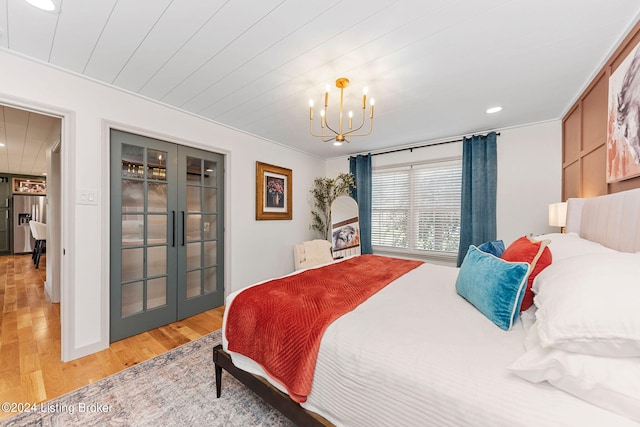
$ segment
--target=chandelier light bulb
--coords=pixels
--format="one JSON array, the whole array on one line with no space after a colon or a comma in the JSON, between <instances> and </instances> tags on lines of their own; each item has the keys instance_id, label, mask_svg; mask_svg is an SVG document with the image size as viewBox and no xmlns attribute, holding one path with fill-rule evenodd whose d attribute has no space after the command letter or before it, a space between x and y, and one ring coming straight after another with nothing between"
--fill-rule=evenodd
<instances>
[{"instance_id":1,"label":"chandelier light bulb","mask_svg":"<svg viewBox=\"0 0 640 427\"><path fill-rule=\"evenodd\" d=\"M341 146L342 144L342 142L338 141L336 141L332 144L335 146Z\"/></svg>"},{"instance_id":2,"label":"chandelier light bulb","mask_svg":"<svg viewBox=\"0 0 640 427\"><path fill-rule=\"evenodd\" d=\"M367 95L368 93L368 88L366 87L364 87L363 92L364 95Z\"/></svg>"},{"instance_id":3,"label":"chandelier light bulb","mask_svg":"<svg viewBox=\"0 0 640 427\"><path fill-rule=\"evenodd\" d=\"M309 106L312 107L314 106L314 101L310 99L309 102Z\"/></svg>"},{"instance_id":4,"label":"chandelier light bulb","mask_svg":"<svg viewBox=\"0 0 640 427\"><path fill-rule=\"evenodd\" d=\"M371 106L374 106L375 102L375 99L371 98L370 103Z\"/></svg>"},{"instance_id":5,"label":"chandelier light bulb","mask_svg":"<svg viewBox=\"0 0 640 427\"><path fill-rule=\"evenodd\" d=\"M323 108L320 113L322 118L323 117L325 116L325 111Z\"/></svg>"}]
</instances>

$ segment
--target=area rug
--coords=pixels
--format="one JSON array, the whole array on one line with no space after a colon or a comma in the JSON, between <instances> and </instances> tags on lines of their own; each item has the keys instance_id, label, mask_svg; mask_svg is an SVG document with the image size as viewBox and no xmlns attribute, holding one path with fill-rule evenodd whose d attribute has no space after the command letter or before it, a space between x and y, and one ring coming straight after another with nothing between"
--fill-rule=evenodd
<instances>
[{"instance_id":1,"label":"area rug","mask_svg":"<svg viewBox=\"0 0 640 427\"><path fill-rule=\"evenodd\" d=\"M215 396L215 375L211 349L221 341L219 330L161 355L50 401L36 405L33 411L16 415L1 422L3 426L200 426L294 426L290 421L268 405L229 374L223 373L222 396L217 400Z\"/></svg>"}]
</instances>

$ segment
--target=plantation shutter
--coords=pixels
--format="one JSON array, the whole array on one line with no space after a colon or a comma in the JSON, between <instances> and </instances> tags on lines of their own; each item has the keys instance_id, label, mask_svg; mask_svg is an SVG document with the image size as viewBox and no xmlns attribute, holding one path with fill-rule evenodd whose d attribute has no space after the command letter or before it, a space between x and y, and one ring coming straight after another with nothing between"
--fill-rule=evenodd
<instances>
[{"instance_id":1,"label":"plantation shutter","mask_svg":"<svg viewBox=\"0 0 640 427\"><path fill-rule=\"evenodd\" d=\"M398 169L386 170L372 173L372 245L386 246L398 248L409 248L408 236L409 232L410 208L410 167Z\"/></svg>"},{"instance_id":2,"label":"plantation shutter","mask_svg":"<svg viewBox=\"0 0 640 427\"><path fill-rule=\"evenodd\" d=\"M410 240L414 243L412 249L442 252L458 252L460 221L461 187L461 162L447 162L441 164L420 166L414 167L413 209L413 225Z\"/></svg>"},{"instance_id":3,"label":"plantation shutter","mask_svg":"<svg viewBox=\"0 0 640 427\"><path fill-rule=\"evenodd\" d=\"M458 159L439 162L386 169L374 170L372 176L372 245L377 246L402 249L408 252L422 252L426 251L444 254L456 254L458 249L460 224L461 174L461 161Z\"/></svg>"}]
</instances>

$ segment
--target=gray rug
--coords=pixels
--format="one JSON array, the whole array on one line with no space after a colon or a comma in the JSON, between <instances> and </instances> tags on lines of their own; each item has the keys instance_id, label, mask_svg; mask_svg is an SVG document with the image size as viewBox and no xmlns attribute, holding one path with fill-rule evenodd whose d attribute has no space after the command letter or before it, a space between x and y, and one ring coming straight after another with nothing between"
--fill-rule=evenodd
<instances>
[{"instance_id":1,"label":"gray rug","mask_svg":"<svg viewBox=\"0 0 640 427\"><path fill-rule=\"evenodd\" d=\"M38 405L33 412L23 413L2 421L3 426L211 426L294 426L290 421L265 403L253 393L227 373L223 373L222 396L216 400L214 365L212 361L212 347L220 343L220 330L161 355L55 399Z\"/></svg>"}]
</instances>

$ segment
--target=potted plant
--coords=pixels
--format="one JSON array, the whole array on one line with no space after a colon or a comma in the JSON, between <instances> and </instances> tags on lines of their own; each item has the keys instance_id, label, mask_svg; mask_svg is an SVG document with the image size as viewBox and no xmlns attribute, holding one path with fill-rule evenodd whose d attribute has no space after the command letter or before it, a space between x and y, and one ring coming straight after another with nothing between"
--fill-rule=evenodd
<instances>
[{"instance_id":1,"label":"potted plant","mask_svg":"<svg viewBox=\"0 0 640 427\"><path fill-rule=\"evenodd\" d=\"M313 187L310 191L313 196L315 209L311 211L313 218L310 228L320 233L323 239L331 241L330 232L330 212L333 201L339 196L348 195L351 189L355 188L355 178L353 174L349 173L340 173L335 179L327 178L315 178Z\"/></svg>"}]
</instances>

